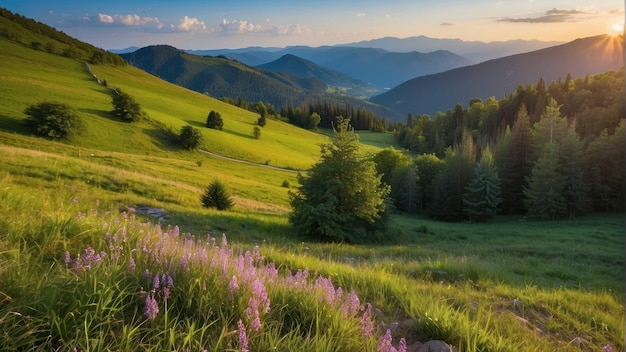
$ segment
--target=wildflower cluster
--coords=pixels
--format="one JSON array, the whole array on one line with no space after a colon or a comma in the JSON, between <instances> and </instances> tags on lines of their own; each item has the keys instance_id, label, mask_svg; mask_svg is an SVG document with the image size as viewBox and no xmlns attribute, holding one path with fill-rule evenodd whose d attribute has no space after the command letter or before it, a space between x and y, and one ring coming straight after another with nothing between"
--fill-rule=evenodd
<instances>
[{"instance_id":1,"label":"wildflower cluster","mask_svg":"<svg viewBox=\"0 0 626 352\"><path fill-rule=\"evenodd\" d=\"M73 260L69 251L65 252L64 260L66 268L70 268L70 264L73 264L73 269L77 271L90 269L102 261L107 255L107 253L103 251L98 254L92 247L88 247Z\"/></svg>"},{"instance_id":2,"label":"wildflower cluster","mask_svg":"<svg viewBox=\"0 0 626 352\"><path fill-rule=\"evenodd\" d=\"M240 351L248 351L253 338L263 329L264 320L272 308L268 288L279 286L317 296L320 303L331 307L345 319L352 319L360 326L363 337L367 340L375 337L376 332L371 305L362 303L354 290L346 292L340 287L335 287L331 278L320 275L313 281L307 268L281 276L273 263L266 264L257 245L249 251L238 250L230 245L224 234L220 242L213 238L199 240L188 234L181 234L178 227L169 227L164 231L158 226L143 226L138 229L138 235L131 241L127 235L127 227L133 223L129 221L116 232L110 233L110 227L104 237L108 252L97 253L90 246L74 259L68 251L64 258L67 268L89 270L108 256L112 265L118 265L122 274L134 277L139 269L142 273L138 279L137 296L143 298L143 315L149 321L153 321L163 312L170 312L177 300L170 300L173 294L185 294L186 287L174 287L175 278L180 286L191 281L206 291L207 285L214 283L223 288L234 314L240 314L232 321L237 321L237 346ZM397 350L391 346L390 332L379 340L379 351L406 351L405 342L401 340ZM217 307L223 306L225 302L212 302ZM215 299L213 295L207 299ZM193 280L186 279L193 276Z\"/></svg>"}]
</instances>

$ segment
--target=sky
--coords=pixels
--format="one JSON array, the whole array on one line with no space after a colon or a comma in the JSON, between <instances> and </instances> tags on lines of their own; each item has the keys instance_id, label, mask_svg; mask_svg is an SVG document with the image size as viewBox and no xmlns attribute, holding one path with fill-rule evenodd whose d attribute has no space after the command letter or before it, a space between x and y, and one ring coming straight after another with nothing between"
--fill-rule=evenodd
<instances>
[{"instance_id":1,"label":"sky","mask_svg":"<svg viewBox=\"0 0 626 352\"><path fill-rule=\"evenodd\" d=\"M243 0L110 0L102 1L80 0L3 0L0 7L47 24L81 40L105 49L120 49L132 46L140 47L157 44L168 44L181 49L202 49L241 48L253 46L282 47L293 45L317 46L343 44L385 37L403 38L423 35L434 38L446 38L488 42L518 39L533 39L562 42L602 34L623 32L624 16L624 0L585 1L581 0L517 0L513 1L479 0L279 0L265 1Z\"/></svg>"}]
</instances>

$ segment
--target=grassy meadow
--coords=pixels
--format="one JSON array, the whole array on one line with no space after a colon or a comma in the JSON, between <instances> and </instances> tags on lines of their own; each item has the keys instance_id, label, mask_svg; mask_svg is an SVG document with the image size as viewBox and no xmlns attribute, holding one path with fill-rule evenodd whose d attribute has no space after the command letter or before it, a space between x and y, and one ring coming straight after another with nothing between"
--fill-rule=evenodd
<instances>
[{"instance_id":1,"label":"grassy meadow","mask_svg":"<svg viewBox=\"0 0 626 352\"><path fill-rule=\"evenodd\" d=\"M0 350L106 351L245 351L392 351L388 346L416 348L415 341L442 340L462 351L601 351L608 345L614 352L624 348L624 214L593 214L581 219L550 222L529 221L521 217L500 217L490 224L439 223L420 216L392 215L389 231L395 242L383 245L358 245L313 243L292 232L287 221L288 191L297 185L296 173L239 163L196 152L179 151L167 138L166 129L177 132L187 123L203 131L203 149L244 160L303 171L319 158L319 144L329 141L327 135L299 129L279 121L269 120L258 141L251 136L256 115L194 92L169 84L132 67L90 66L94 74L135 97L150 119L129 125L111 118L111 91L91 78L83 63L0 40L0 93L4 99L0 112ZM86 123L86 132L66 143L53 142L25 135L22 123L26 106L51 99L74 105ZM231 212L201 208L200 195L215 177L223 181L236 203ZM133 214L128 207L143 204L166 210L170 217L159 226L154 219ZM393 144L388 134L362 133L361 140L369 152ZM210 110L219 111L224 119L224 131L202 128Z\"/></svg>"}]
</instances>

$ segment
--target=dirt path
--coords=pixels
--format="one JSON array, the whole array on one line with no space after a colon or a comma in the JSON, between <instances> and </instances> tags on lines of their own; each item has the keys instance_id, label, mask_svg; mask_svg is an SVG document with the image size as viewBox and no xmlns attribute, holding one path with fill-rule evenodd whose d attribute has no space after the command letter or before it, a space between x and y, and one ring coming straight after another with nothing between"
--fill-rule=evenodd
<instances>
[{"instance_id":1,"label":"dirt path","mask_svg":"<svg viewBox=\"0 0 626 352\"><path fill-rule=\"evenodd\" d=\"M297 173L301 172L300 170L296 170L283 168L278 167L264 164L256 163L248 161L233 158L220 154L219 154L202 149L200 149L200 152L218 158L225 159L230 161L242 163L250 165L262 167L279 171L287 172L292 173Z\"/></svg>"}]
</instances>

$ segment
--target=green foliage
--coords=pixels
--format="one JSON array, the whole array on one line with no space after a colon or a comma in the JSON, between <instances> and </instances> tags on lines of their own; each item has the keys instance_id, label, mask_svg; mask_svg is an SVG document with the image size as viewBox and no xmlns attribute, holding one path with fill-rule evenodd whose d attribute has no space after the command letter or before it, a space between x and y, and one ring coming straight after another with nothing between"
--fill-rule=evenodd
<instances>
[{"instance_id":1,"label":"green foliage","mask_svg":"<svg viewBox=\"0 0 626 352\"><path fill-rule=\"evenodd\" d=\"M423 210L430 207L435 195L435 190L436 182L440 176L446 163L433 154L421 154L415 160L415 164L417 169L418 187L418 191L419 195L418 202L420 210Z\"/></svg>"},{"instance_id":2,"label":"green foliage","mask_svg":"<svg viewBox=\"0 0 626 352\"><path fill-rule=\"evenodd\" d=\"M208 187L205 192L201 198L202 206L208 208L215 208L218 210L227 210L233 207L234 204L224 185L216 178Z\"/></svg>"},{"instance_id":3,"label":"green foliage","mask_svg":"<svg viewBox=\"0 0 626 352\"><path fill-rule=\"evenodd\" d=\"M260 139L261 135L261 130L258 126L254 126L253 131L253 137L256 139Z\"/></svg>"},{"instance_id":4,"label":"green foliage","mask_svg":"<svg viewBox=\"0 0 626 352\"><path fill-rule=\"evenodd\" d=\"M472 222L484 222L493 218L498 211L499 204L502 202L500 186L501 182L491 153L487 147L483 152L480 162L475 165L473 177L465 188L465 193L463 194L464 212Z\"/></svg>"},{"instance_id":5,"label":"green foliage","mask_svg":"<svg viewBox=\"0 0 626 352\"><path fill-rule=\"evenodd\" d=\"M114 109L111 113L119 118L122 122L136 122L142 119L143 115L140 104L129 94L122 91L119 88L114 91L113 95L112 102Z\"/></svg>"},{"instance_id":6,"label":"green foliage","mask_svg":"<svg viewBox=\"0 0 626 352\"><path fill-rule=\"evenodd\" d=\"M289 216L290 223L301 233L307 236L325 240L356 243L372 241L373 232L385 225L386 200L389 193L389 186L381 184L380 176L376 174L375 164L359 155L359 146L358 137L350 126L347 119L339 118L332 144L323 145L321 160L308 171L307 176L299 176L298 180L300 184L296 193L291 193L291 205L293 209Z\"/></svg>"},{"instance_id":7,"label":"green foliage","mask_svg":"<svg viewBox=\"0 0 626 352\"><path fill-rule=\"evenodd\" d=\"M74 135L79 134L83 128L82 121L73 108L68 104L57 102L43 102L27 107L24 112L29 117L25 120L28 130L37 135L51 139L68 139Z\"/></svg>"},{"instance_id":8,"label":"green foliage","mask_svg":"<svg viewBox=\"0 0 626 352\"><path fill-rule=\"evenodd\" d=\"M209 128L220 130L222 130L224 124L220 113L213 110L211 110L207 117L206 123L206 127Z\"/></svg>"},{"instance_id":9,"label":"green foliage","mask_svg":"<svg viewBox=\"0 0 626 352\"><path fill-rule=\"evenodd\" d=\"M187 125L182 127L180 133L178 143L181 148L188 150L192 150L197 148L201 143L203 138L201 132L197 129L189 125Z\"/></svg>"},{"instance_id":10,"label":"green foliage","mask_svg":"<svg viewBox=\"0 0 626 352\"><path fill-rule=\"evenodd\" d=\"M553 220L564 216L567 212L566 202L564 195L565 183L561 175L558 170L559 154L559 148L556 142L548 142L543 148L528 180L528 188L524 188L525 204L529 215L542 219Z\"/></svg>"}]
</instances>

